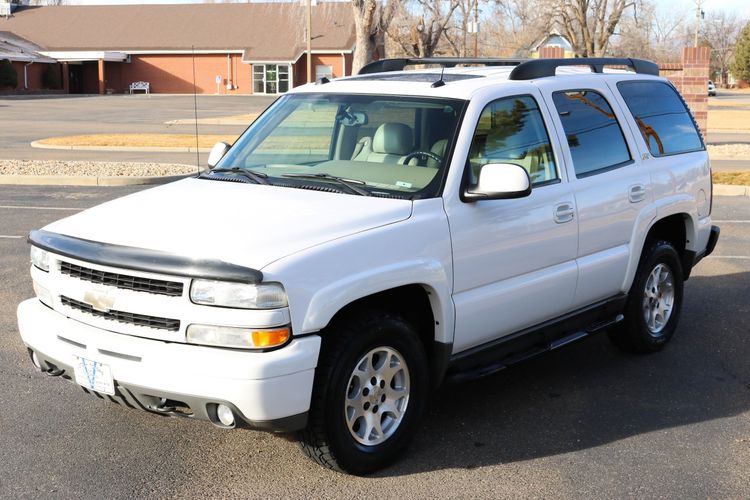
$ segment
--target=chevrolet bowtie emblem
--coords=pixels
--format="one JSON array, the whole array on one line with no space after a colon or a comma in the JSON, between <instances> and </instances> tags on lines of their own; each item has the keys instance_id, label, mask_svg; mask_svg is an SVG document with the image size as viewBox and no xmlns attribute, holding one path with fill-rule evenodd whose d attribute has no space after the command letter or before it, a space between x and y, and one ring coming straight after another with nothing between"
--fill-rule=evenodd
<instances>
[{"instance_id":1,"label":"chevrolet bowtie emblem","mask_svg":"<svg viewBox=\"0 0 750 500\"><path fill-rule=\"evenodd\" d=\"M86 292L84 296L84 302L93 307L95 311L105 312L109 312L113 306L115 299L104 291L94 290Z\"/></svg>"}]
</instances>

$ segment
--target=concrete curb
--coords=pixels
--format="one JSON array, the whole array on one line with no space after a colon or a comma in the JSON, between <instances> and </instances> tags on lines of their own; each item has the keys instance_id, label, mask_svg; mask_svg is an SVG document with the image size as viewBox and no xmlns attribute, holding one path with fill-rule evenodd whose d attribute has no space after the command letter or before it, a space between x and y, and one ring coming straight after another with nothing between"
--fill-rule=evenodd
<instances>
[{"instance_id":1,"label":"concrete curb","mask_svg":"<svg viewBox=\"0 0 750 500\"><path fill-rule=\"evenodd\" d=\"M196 153L196 147L127 147L123 146L119 147L103 146L80 146L54 145L44 144L39 141L32 141L30 147L41 149L69 150L84 151L109 151L132 152L164 152L187 153ZM211 148L198 148L198 152L206 153L210 152Z\"/></svg>"},{"instance_id":2,"label":"concrete curb","mask_svg":"<svg viewBox=\"0 0 750 500\"><path fill-rule=\"evenodd\" d=\"M738 185L733 185L713 184L713 195L718 196L750 196L750 186Z\"/></svg>"},{"instance_id":3,"label":"concrete curb","mask_svg":"<svg viewBox=\"0 0 750 500\"><path fill-rule=\"evenodd\" d=\"M32 185L77 186L110 186L150 185L163 184L182 179L195 174L184 174L175 176L138 177L118 176L104 176L100 177L88 176L49 176L41 175L37 176L33 175L0 175L0 185Z\"/></svg>"}]
</instances>

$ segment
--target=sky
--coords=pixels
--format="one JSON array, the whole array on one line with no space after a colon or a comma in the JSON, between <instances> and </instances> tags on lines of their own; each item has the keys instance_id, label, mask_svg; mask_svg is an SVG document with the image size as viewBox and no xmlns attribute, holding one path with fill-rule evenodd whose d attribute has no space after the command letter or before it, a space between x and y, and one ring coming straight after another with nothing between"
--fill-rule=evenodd
<instances>
[{"instance_id":1,"label":"sky","mask_svg":"<svg viewBox=\"0 0 750 500\"><path fill-rule=\"evenodd\" d=\"M702 0L702 10L708 13L711 11L722 11L720 10L732 11L746 18L750 18L750 1L746 0ZM696 12L696 1L692 0L655 0L658 9L669 9Z\"/></svg>"},{"instance_id":2,"label":"sky","mask_svg":"<svg viewBox=\"0 0 750 500\"><path fill-rule=\"evenodd\" d=\"M732 11L745 18L750 19L750 0L702 0L703 10L707 12L714 10L723 10ZM149 4L180 3L201 3L201 0L73 0L68 3L73 3L85 5L120 4ZM659 9L670 10L695 11L696 0L655 0Z\"/></svg>"}]
</instances>

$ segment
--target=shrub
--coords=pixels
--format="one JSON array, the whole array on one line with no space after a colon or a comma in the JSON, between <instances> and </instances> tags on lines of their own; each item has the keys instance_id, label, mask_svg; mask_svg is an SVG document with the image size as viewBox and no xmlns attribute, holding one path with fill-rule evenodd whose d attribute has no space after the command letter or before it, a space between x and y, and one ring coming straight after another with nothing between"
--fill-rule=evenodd
<instances>
[{"instance_id":1,"label":"shrub","mask_svg":"<svg viewBox=\"0 0 750 500\"><path fill-rule=\"evenodd\" d=\"M17 87L18 81L17 73L11 62L8 60L0 60L0 88L7 88L14 89Z\"/></svg>"},{"instance_id":2,"label":"shrub","mask_svg":"<svg viewBox=\"0 0 750 500\"><path fill-rule=\"evenodd\" d=\"M42 75L42 84L45 89L50 89L57 90L61 88L61 82L60 67L55 64L47 64L45 69Z\"/></svg>"}]
</instances>

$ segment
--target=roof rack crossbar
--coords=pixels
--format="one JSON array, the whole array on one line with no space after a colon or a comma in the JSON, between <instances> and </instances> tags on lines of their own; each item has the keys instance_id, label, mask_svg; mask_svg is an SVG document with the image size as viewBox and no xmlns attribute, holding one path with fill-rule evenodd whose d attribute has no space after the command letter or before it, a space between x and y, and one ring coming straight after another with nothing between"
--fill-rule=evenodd
<instances>
[{"instance_id":1,"label":"roof rack crossbar","mask_svg":"<svg viewBox=\"0 0 750 500\"><path fill-rule=\"evenodd\" d=\"M626 66L632 68L637 74L659 75L659 68L657 64L651 61L641 59L627 58L614 58L605 57L601 58L576 58L554 59L540 59L528 60L520 64L513 69L509 76L509 80L526 80L546 77L555 76L557 68L563 66L589 66L594 73L602 73L604 66Z\"/></svg>"},{"instance_id":2,"label":"roof rack crossbar","mask_svg":"<svg viewBox=\"0 0 750 500\"><path fill-rule=\"evenodd\" d=\"M401 71L407 66L414 65L436 65L451 68L461 64L465 64L489 66L516 66L527 60L525 59L476 58L456 57L433 57L429 58L401 58L385 59L374 61L364 66L359 70L358 75L362 75L375 73Z\"/></svg>"}]
</instances>

